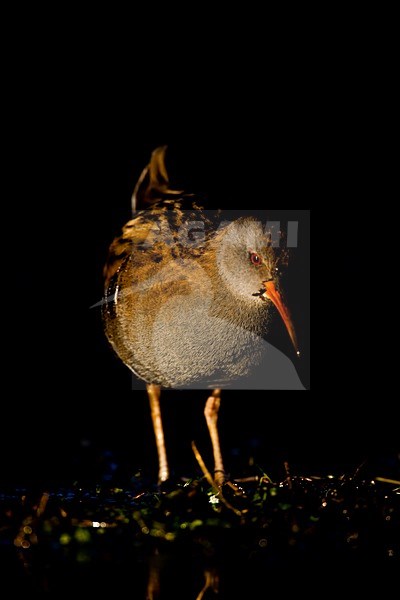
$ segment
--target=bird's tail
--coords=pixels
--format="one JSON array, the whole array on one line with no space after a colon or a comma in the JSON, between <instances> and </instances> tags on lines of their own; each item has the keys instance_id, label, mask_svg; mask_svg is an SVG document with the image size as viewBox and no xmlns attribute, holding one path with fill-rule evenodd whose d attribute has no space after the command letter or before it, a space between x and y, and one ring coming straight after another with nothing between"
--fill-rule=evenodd
<instances>
[{"instance_id":1,"label":"bird's tail","mask_svg":"<svg viewBox=\"0 0 400 600\"><path fill-rule=\"evenodd\" d=\"M167 146L160 146L153 151L150 161L141 174L135 187L132 197L132 210L134 214L139 210L149 208L156 203L169 198L173 199L182 195L183 191L170 189L168 172L165 163L165 158Z\"/></svg>"}]
</instances>

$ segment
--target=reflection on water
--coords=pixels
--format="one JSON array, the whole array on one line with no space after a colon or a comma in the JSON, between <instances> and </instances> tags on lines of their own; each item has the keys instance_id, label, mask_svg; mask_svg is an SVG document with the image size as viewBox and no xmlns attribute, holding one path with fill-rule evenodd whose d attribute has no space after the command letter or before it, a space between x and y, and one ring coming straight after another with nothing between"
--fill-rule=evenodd
<instances>
[{"instance_id":1,"label":"reflection on water","mask_svg":"<svg viewBox=\"0 0 400 600\"><path fill-rule=\"evenodd\" d=\"M327 581L337 581L336 570L365 573L366 563L382 568L398 564L400 553L400 483L392 477L369 477L365 472L347 477L328 476L324 478L294 476L288 472L287 478L279 483L272 483L267 476L249 477L240 484L243 491L232 485L223 486L223 497L203 479L173 483L161 493L157 490L146 491L140 482L134 482L129 488L59 489L40 493L21 490L0 494L0 590L59 594L71 593L110 594L123 593L125 597L141 599L172 598L197 599L251 597L267 597L272 585L295 591L300 582L313 581L316 572L325 574Z\"/></svg>"},{"instance_id":2,"label":"reflection on water","mask_svg":"<svg viewBox=\"0 0 400 600\"><path fill-rule=\"evenodd\" d=\"M179 573L179 563L171 564L171 560L166 557L161 555L157 548L149 560L148 579L146 593L146 600L155 600L162 597L179 597L185 589L187 594L191 590L193 583L199 581L199 572L194 577L194 581L186 581L187 573L191 573L190 569L186 574L182 572L183 565L181 563L181 572ZM204 583L196 596L190 595L189 597L201 600L206 597L219 593L219 574L217 569L208 567L204 569ZM171 575L176 572L176 578ZM161 589L163 585L163 593L161 596Z\"/></svg>"}]
</instances>

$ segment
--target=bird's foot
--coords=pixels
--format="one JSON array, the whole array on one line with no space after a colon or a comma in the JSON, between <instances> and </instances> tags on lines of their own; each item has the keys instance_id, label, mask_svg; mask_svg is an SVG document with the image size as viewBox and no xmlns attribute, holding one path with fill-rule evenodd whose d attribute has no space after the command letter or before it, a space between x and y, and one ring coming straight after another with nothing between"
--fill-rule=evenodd
<instances>
[{"instance_id":1,"label":"bird's foot","mask_svg":"<svg viewBox=\"0 0 400 600\"><path fill-rule=\"evenodd\" d=\"M221 488L227 481L227 476L224 470L223 470L218 469L214 471L214 479L215 485L219 488Z\"/></svg>"}]
</instances>

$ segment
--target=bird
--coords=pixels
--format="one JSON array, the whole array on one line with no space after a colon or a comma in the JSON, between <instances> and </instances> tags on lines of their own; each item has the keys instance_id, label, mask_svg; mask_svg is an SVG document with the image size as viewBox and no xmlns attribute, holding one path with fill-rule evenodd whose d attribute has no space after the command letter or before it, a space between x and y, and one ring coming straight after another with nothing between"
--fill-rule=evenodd
<instances>
[{"instance_id":1,"label":"bird","mask_svg":"<svg viewBox=\"0 0 400 600\"><path fill-rule=\"evenodd\" d=\"M266 346L265 337L273 306L281 316L295 350L299 356L297 339L292 319L283 297L279 282L279 256L260 220L250 214L226 221L223 211L204 211L202 197L171 187L166 166L166 145L154 150L135 187L132 199L133 216L124 226L120 235L112 242L104 270L105 287L103 306L103 319L106 336L117 355L132 372L146 383L158 455L158 483L163 484L170 476L160 405L161 388L199 388L212 390L206 402L204 412L213 450L215 483L219 486L225 484L226 478L217 425L222 389L237 381L247 381L253 370L262 363Z\"/></svg>"}]
</instances>

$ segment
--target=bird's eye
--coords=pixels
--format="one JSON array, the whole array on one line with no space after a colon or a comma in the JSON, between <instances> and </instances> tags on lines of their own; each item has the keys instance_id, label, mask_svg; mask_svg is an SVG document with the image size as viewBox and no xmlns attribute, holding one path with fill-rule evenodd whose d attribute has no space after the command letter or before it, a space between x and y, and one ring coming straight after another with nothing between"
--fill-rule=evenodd
<instances>
[{"instance_id":1,"label":"bird's eye","mask_svg":"<svg viewBox=\"0 0 400 600\"><path fill-rule=\"evenodd\" d=\"M261 257L255 252L250 252L250 260L252 264L256 266L260 266L262 263Z\"/></svg>"}]
</instances>

